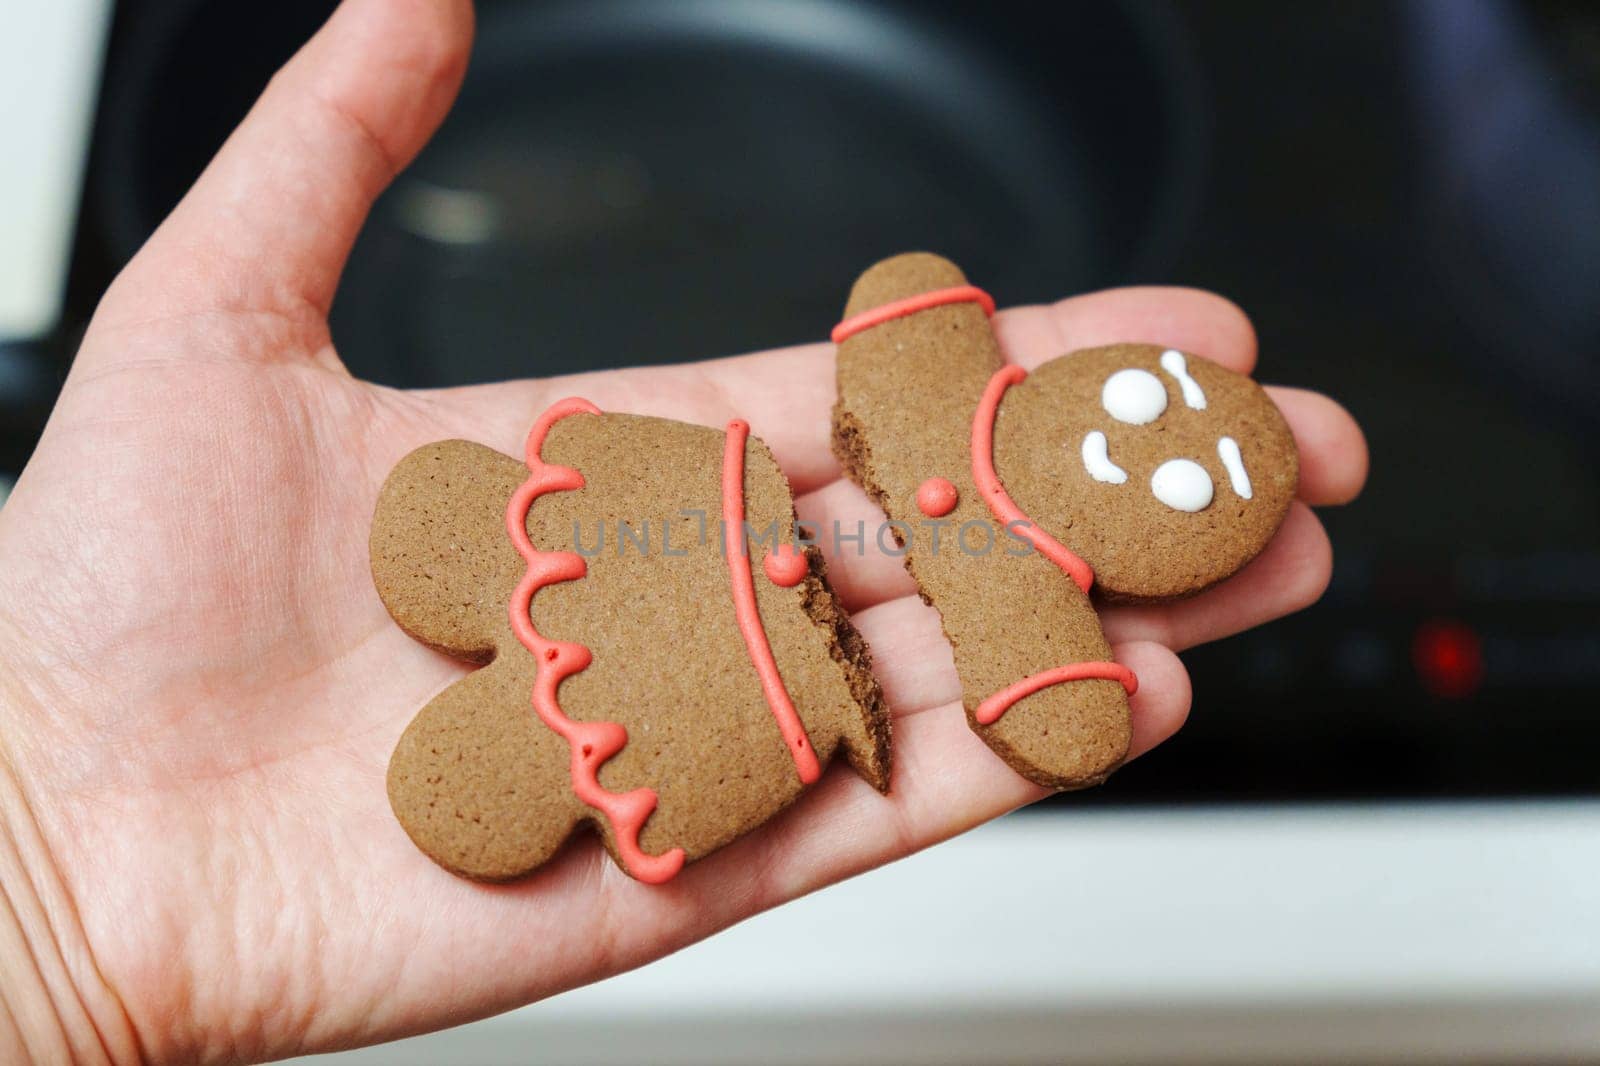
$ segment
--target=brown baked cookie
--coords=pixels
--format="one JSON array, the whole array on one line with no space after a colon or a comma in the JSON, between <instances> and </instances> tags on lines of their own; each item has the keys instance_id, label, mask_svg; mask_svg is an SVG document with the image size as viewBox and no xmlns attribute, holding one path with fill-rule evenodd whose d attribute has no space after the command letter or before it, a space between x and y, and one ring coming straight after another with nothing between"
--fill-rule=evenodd
<instances>
[{"instance_id":1,"label":"brown baked cookie","mask_svg":"<svg viewBox=\"0 0 1600 1066\"><path fill-rule=\"evenodd\" d=\"M866 650L824 582L820 552L793 548L793 505L788 483L766 448L738 421L721 431L654 418L600 413L584 400L565 400L545 412L529 435L526 463L468 441L426 444L400 462L379 494L370 543L374 582L395 622L422 643L483 666L436 697L409 724L390 762L388 784L392 807L409 835L434 861L463 876L500 881L524 875L550 858L581 823L592 823L619 866L640 880L658 882L765 821L793 802L838 751L880 791L890 776L887 718Z\"/></svg>"},{"instance_id":2,"label":"brown baked cookie","mask_svg":"<svg viewBox=\"0 0 1600 1066\"><path fill-rule=\"evenodd\" d=\"M1293 437L1280 412L1256 382L1203 359L1151 344L1121 344L1071 353L1040 366L1007 392L995 427L994 462L1022 512L1059 538L1092 567L1097 594L1114 602L1164 602L1188 597L1232 575L1264 548L1281 523L1298 487L1298 459Z\"/></svg>"},{"instance_id":3,"label":"brown baked cookie","mask_svg":"<svg viewBox=\"0 0 1600 1066\"><path fill-rule=\"evenodd\" d=\"M994 303L942 257L913 252L874 265L857 281L834 339L840 344L832 445L848 472L879 503L906 538L905 562L951 639L971 727L1019 773L1049 788L1077 788L1100 782L1126 757L1130 734L1127 700L1138 680L1113 661L1088 594L1092 585L1118 600L1165 601L1194 594L1230 575L1261 551L1280 525L1296 489L1299 463L1290 431L1266 394L1247 378L1196 357L1150 345L1120 345L1066 355L1030 373L1004 364L988 321Z\"/></svg>"}]
</instances>

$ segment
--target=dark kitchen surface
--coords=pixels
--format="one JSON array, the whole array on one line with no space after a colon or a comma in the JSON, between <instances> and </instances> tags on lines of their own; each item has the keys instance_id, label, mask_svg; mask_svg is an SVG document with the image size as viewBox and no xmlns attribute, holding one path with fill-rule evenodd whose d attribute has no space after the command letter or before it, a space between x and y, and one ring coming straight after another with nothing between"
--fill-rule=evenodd
<instances>
[{"instance_id":1,"label":"dark kitchen surface","mask_svg":"<svg viewBox=\"0 0 1600 1066\"><path fill-rule=\"evenodd\" d=\"M1071 803L1594 793L1600 776L1600 188L1600 15L1583 3L1085 5L744 2L626 3L483 3L477 56L459 107L435 142L374 210L333 313L334 339L357 373L394 384L436 384L695 358L824 338L854 273L876 257L913 246L948 253L1004 302L1034 301L1124 282L1174 282L1216 289L1248 308L1261 334L1261 377L1329 391L1351 408L1370 433L1374 476L1359 505L1324 515L1336 549L1336 582L1322 605L1281 624L1185 655L1196 681L1195 712L1179 738ZM20 465L62 359L108 278L184 188L272 70L325 12L325 4L126 3L119 5L74 267L69 324L28 371L40 383L7 399L0 465Z\"/></svg>"}]
</instances>

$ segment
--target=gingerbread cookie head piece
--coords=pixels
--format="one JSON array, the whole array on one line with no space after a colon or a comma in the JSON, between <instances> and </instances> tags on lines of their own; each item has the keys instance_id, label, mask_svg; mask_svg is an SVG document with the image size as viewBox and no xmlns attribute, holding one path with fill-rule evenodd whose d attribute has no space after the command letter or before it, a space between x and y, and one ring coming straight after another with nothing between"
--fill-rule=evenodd
<instances>
[{"instance_id":1,"label":"gingerbread cookie head piece","mask_svg":"<svg viewBox=\"0 0 1600 1066\"><path fill-rule=\"evenodd\" d=\"M994 429L994 463L1024 513L1071 548L1093 571L1095 587L1107 600L1157 602L1190 596L1230 576L1261 551L1278 529L1297 490L1298 462L1292 434L1276 406L1257 384L1206 359L1159 345L1121 344L1076 352L1047 362L1005 390Z\"/></svg>"},{"instance_id":2,"label":"gingerbread cookie head piece","mask_svg":"<svg viewBox=\"0 0 1600 1066\"><path fill-rule=\"evenodd\" d=\"M658 419L608 414L576 398L555 404L532 427L523 462L464 440L427 445L401 460L379 495L371 537L372 570L381 599L397 623L419 641L460 659L486 664L437 696L411 721L390 761L390 802L409 836L435 861L461 875L490 881L516 878L546 862L581 824L592 824L619 865L635 878L656 883L763 822L793 801L838 751L877 788L888 787L887 719L864 647L826 587L816 549L794 548L792 500L786 480L765 448L736 420L722 432Z\"/></svg>"},{"instance_id":3,"label":"gingerbread cookie head piece","mask_svg":"<svg viewBox=\"0 0 1600 1066\"><path fill-rule=\"evenodd\" d=\"M1270 399L1250 380L1192 355L1158 346L1122 345L1065 355L1031 372L1004 363L988 321L995 304L950 262L918 252L879 262L859 278L833 339L840 345L833 445L847 471L900 523L911 527L905 559L925 598L939 609L953 646L971 726L1024 776L1053 788L1079 787L1102 779L1124 758L1130 734L1126 699L1138 681L1112 659L1088 596L1095 587L1107 598L1158 601L1192 595L1230 575L1261 550L1281 523L1296 487L1297 461L1291 435Z\"/></svg>"}]
</instances>

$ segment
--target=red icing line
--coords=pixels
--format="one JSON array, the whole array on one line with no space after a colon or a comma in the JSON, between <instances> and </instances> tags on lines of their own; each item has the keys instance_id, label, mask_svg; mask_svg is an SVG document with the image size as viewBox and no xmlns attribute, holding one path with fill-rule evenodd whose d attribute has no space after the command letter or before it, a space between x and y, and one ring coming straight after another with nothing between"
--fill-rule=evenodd
<instances>
[{"instance_id":1,"label":"red icing line","mask_svg":"<svg viewBox=\"0 0 1600 1066\"><path fill-rule=\"evenodd\" d=\"M835 326L831 334L832 342L839 344L858 333L894 319L946 304L965 302L978 302L986 315L992 316L995 311L995 302L989 294L970 284L925 292L891 302L847 318Z\"/></svg>"},{"instance_id":2,"label":"red icing line","mask_svg":"<svg viewBox=\"0 0 1600 1066\"><path fill-rule=\"evenodd\" d=\"M809 566L806 556L795 545L787 543L777 543L769 550L764 561L764 570L769 580L781 587L792 587L798 584L807 574Z\"/></svg>"},{"instance_id":3,"label":"red icing line","mask_svg":"<svg viewBox=\"0 0 1600 1066\"><path fill-rule=\"evenodd\" d=\"M979 491L997 520L1005 527L1024 539L1067 574L1087 594L1093 582L1093 572L1084 560L1028 519L1007 493L993 466L993 432L999 404L1006 390L1026 377L1028 372L1019 366L1011 365L1000 369L989 380L974 416L970 437L972 474Z\"/></svg>"},{"instance_id":4,"label":"red icing line","mask_svg":"<svg viewBox=\"0 0 1600 1066\"><path fill-rule=\"evenodd\" d=\"M921 483L917 491L916 500L918 507L926 516L936 518L945 516L953 511L959 501L959 493L955 485L947 479L940 477L930 477Z\"/></svg>"},{"instance_id":5,"label":"red icing line","mask_svg":"<svg viewBox=\"0 0 1600 1066\"><path fill-rule=\"evenodd\" d=\"M783 682L760 619L744 530L744 452L749 430L748 422L736 419L728 422L722 476L723 513L725 550L729 565L732 595L738 626L759 678L766 700L795 763L801 781L806 784L814 783L821 775L820 764ZM729 542L736 538L737 551Z\"/></svg>"},{"instance_id":6,"label":"red icing line","mask_svg":"<svg viewBox=\"0 0 1600 1066\"><path fill-rule=\"evenodd\" d=\"M598 781L599 768L626 745L627 733L622 725L607 721L582 722L569 719L560 708L556 693L563 679L588 667L593 653L581 643L548 640L535 631L530 614L533 595L548 585L585 577L586 561L575 552L548 552L535 549L526 531L526 520L533 501L547 492L577 490L585 485L583 474L573 468L544 463L540 453L550 427L560 419L576 413L599 414L600 410L587 400L569 397L554 404L539 417L526 440L526 462L530 475L513 494L506 508L506 527L512 542L529 567L512 596L509 610L510 624L517 638L536 658L536 675L531 704L544 724L569 742L572 787L579 800L602 813L612 824L615 847L625 871L640 881L659 884L673 878L685 864L685 850L676 847L660 855L647 855L638 844L639 832L659 801L656 792L644 786L621 794L606 790Z\"/></svg>"},{"instance_id":7,"label":"red icing line","mask_svg":"<svg viewBox=\"0 0 1600 1066\"><path fill-rule=\"evenodd\" d=\"M1027 377L1027 371L1014 365L1001 368L989 379L973 419L970 442L972 471L975 483L997 521L1023 538L1069 576L1087 594L1094 581L1093 573L1087 562L1028 519L1007 493L993 465L993 433L999 405L1007 389ZM1053 668L1021 680L981 701L973 716L984 726L998 720L1014 703L1046 687L1063 682L1094 679L1118 680L1131 696L1137 689L1137 678L1130 669L1113 662L1084 662Z\"/></svg>"},{"instance_id":8,"label":"red icing line","mask_svg":"<svg viewBox=\"0 0 1600 1066\"><path fill-rule=\"evenodd\" d=\"M1064 682L1096 679L1115 680L1121 683L1130 697L1137 692L1138 684L1136 676L1129 668L1113 662L1083 662L1053 668L1033 675L1017 682L983 700L973 714L978 724L989 725L996 721L1016 702L1047 687Z\"/></svg>"}]
</instances>

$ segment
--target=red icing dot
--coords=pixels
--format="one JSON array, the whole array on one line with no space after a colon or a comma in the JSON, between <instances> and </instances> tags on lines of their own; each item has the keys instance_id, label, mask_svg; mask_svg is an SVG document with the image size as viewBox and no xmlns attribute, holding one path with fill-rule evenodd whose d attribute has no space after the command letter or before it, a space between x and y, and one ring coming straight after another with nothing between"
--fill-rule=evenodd
<instances>
[{"instance_id":1,"label":"red icing dot","mask_svg":"<svg viewBox=\"0 0 1600 1066\"><path fill-rule=\"evenodd\" d=\"M923 482L918 488L916 498L919 509L927 516L936 518L946 516L954 510L959 499L958 491L952 482L942 477L931 477Z\"/></svg>"},{"instance_id":2,"label":"red icing dot","mask_svg":"<svg viewBox=\"0 0 1600 1066\"><path fill-rule=\"evenodd\" d=\"M769 550L764 561L764 570L769 579L776 585L783 587L793 587L801 581L808 571L808 563L804 553L791 544L779 543Z\"/></svg>"}]
</instances>

